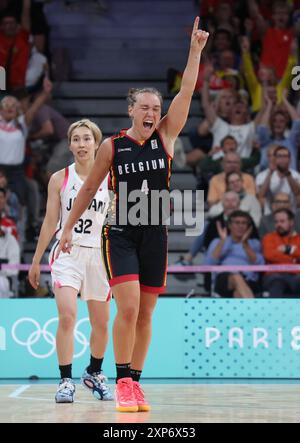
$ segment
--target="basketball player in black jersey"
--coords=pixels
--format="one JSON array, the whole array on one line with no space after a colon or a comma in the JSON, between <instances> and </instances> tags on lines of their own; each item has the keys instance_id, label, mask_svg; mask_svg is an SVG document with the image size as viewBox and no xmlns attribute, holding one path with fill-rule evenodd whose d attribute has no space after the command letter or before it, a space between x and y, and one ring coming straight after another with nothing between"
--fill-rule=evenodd
<instances>
[{"instance_id":1,"label":"basketball player in black jersey","mask_svg":"<svg viewBox=\"0 0 300 443\"><path fill-rule=\"evenodd\" d=\"M150 407L139 384L139 380L151 339L151 322L158 295L164 292L166 284L167 256L167 236L166 227L161 225L163 214L159 214L158 221L153 227L149 213L144 216L145 224L132 225L129 215L132 204L122 197L122 188L127 185L127 192L138 191L150 201L152 191L168 190L171 170L171 162L174 152L174 142L186 123L198 73L201 54L208 38L208 33L198 29L199 21L198 16L194 23L187 65L184 72L180 91L173 100L166 115L161 119L162 100L159 92L151 88L129 91L129 115L132 120L132 125L129 129L121 131L117 136L105 140L100 146L94 166L77 197L63 232L57 254L61 251L69 252L72 246L72 228L89 204L101 183L109 171L115 199L112 206L116 217L114 225L110 222L103 228L102 237L103 258L117 307L117 313L113 331L117 376L116 396L117 410L123 412L149 411ZM152 210L149 202L148 209Z\"/></svg>"}]
</instances>

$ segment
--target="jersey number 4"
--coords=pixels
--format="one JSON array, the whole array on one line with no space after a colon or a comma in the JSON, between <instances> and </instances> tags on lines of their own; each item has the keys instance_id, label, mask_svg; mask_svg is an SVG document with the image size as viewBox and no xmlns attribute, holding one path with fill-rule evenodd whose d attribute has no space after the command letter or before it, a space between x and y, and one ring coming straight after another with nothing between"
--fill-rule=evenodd
<instances>
[{"instance_id":1,"label":"jersey number 4","mask_svg":"<svg viewBox=\"0 0 300 443\"><path fill-rule=\"evenodd\" d=\"M143 180L142 186L141 188L141 192L146 194L147 196L149 193L148 180L144 179L146 180Z\"/></svg>"},{"instance_id":2,"label":"jersey number 4","mask_svg":"<svg viewBox=\"0 0 300 443\"><path fill-rule=\"evenodd\" d=\"M84 233L85 234L91 234L91 230L89 229L92 225L92 220L88 219L84 220L83 219L79 219L77 224L74 230L75 230L76 233L80 234Z\"/></svg>"}]
</instances>

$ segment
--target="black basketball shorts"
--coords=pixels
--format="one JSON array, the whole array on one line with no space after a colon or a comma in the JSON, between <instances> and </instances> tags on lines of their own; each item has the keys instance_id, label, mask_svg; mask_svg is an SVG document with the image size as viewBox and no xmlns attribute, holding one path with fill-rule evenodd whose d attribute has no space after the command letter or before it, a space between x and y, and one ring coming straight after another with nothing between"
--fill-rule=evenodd
<instances>
[{"instance_id":1,"label":"black basketball shorts","mask_svg":"<svg viewBox=\"0 0 300 443\"><path fill-rule=\"evenodd\" d=\"M140 226L136 227L126 226L116 226L104 225L102 233L102 253L108 279L111 287L125 282L134 281L139 281L141 290L145 292L156 294L164 293L166 289L167 272L168 242L167 226Z\"/></svg>"}]
</instances>

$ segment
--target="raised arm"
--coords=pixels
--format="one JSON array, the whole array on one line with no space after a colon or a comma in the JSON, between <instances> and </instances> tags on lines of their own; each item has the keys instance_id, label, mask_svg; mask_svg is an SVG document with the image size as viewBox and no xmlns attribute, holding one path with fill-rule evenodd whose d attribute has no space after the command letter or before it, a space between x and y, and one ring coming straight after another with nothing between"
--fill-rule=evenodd
<instances>
[{"instance_id":1,"label":"raised arm","mask_svg":"<svg viewBox=\"0 0 300 443\"><path fill-rule=\"evenodd\" d=\"M257 117L257 125L258 123L262 126L270 127L270 122L273 105L273 104L266 91L264 91L264 106L262 111L260 112L259 113Z\"/></svg>"},{"instance_id":2,"label":"raised arm","mask_svg":"<svg viewBox=\"0 0 300 443\"><path fill-rule=\"evenodd\" d=\"M243 36L240 41L240 45L242 54L242 62L243 70L246 81L251 96L252 98L255 94L256 90L259 86L259 84L254 68L250 50L250 42L248 38L249 37Z\"/></svg>"},{"instance_id":3,"label":"raised arm","mask_svg":"<svg viewBox=\"0 0 300 443\"><path fill-rule=\"evenodd\" d=\"M70 213L62 234L56 256L57 258L61 251L66 252L70 252L72 245L72 229L80 217L87 208L90 202L96 193L99 187L107 175L111 166L113 158L112 143L110 139L106 139L101 145L98 151L94 165L89 175L80 190Z\"/></svg>"},{"instance_id":4,"label":"raised arm","mask_svg":"<svg viewBox=\"0 0 300 443\"><path fill-rule=\"evenodd\" d=\"M208 38L208 33L198 29L199 21L199 17L196 17L194 24L191 39L189 55L186 67L183 74L180 91L173 100L165 117L161 121L158 128L165 137L167 142L169 153L172 157L174 152L173 143L185 125L187 119L192 98L198 77L200 58Z\"/></svg>"},{"instance_id":5,"label":"raised arm","mask_svg":"<svg viewBox=\"0 0 300 443\"><path fill-rule=\"evenodd\" d=\"M298 46L297 39L294 38L292 42L290 50L290 54L288 60L283 76L279 82L277 86L277 99L279 103L281 103L283 94L285 89L289 90L290 89L293 78L292 71L295 66L297 66L298 58Z\"/></svg>"},{"instance_id":6,"label":"raised arm","mask_svg":"<svg viewBox=\"0 0 300 443\"><path fill-rule=\"evenodd\" d=\"M296 108L289 102L287 98L288 92L286 89L283 91L282 98L282 102L290 116L293 121L298 120L300 119L300 115Z\"/></svg>"},{"instance_id":7,"label":"raised arm","mask_svg":"<svg viewBox=\"0 0 300 443\"><path fill-rule=\"evenodd\" d=\"M259 10L259 8L256 1L252 0L248 0L248 6L249 12L251 19L255 22L257 30L261 38L263 37L268 27L267 23L261 14Z\"/></svg>"},{"instance_id":8,"label":"raised arm","mask_svg":"<svg viewBox=\"0 0 300 443\"><path fill-rule=\"evenodd\" d=\"M207 122L208 120L209 127L211 127L214 123L217 117L217 114L215 108L210 99L209 94L209 79L213 72L213 69L211 65L208 65L205 69L204 76L204 80L202 89L201 93L202 99L202 107L204 111Z\"/></svg>"},{"instance_id":9,"label":"raised arm","mask_svg":"<svg viewBox=\"0 0 300 443\"><path fill-rule=\"evenodd\" d=\"M39 109L49 98L51 94L53 86L51 82L51 81L46 78L45 79L43 85L43 90L34 101L26 112L25 115L25 121L28 127L31 124L35 116Z\"/></svg>"}]
</instances>

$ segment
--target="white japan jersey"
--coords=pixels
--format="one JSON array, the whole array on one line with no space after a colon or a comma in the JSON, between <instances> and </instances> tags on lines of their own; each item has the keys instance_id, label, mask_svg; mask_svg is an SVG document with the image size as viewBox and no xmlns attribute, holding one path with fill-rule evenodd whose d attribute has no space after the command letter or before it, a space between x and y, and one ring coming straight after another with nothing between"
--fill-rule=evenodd
<instances>
[{"instance_id":1,"label":"white japan jersey","mask_svg":"<svg viewBox=\"0 0 300 443\"><path fill-rule=\"evenodd\" d=\"M104 180L87 209L82 215L73 229L72 243L75 245L99 248L101 247L101 237L102 229L106 216L109 203L108 180L108 175ZM56 236L57 240L60 240L62 232L76 198L79 191L84 182L77 174L75 168L75 163L74 163L65 169L65 177L61 192L61 209L60 220L57 227Z\"/></svg>"}]
</instances>

